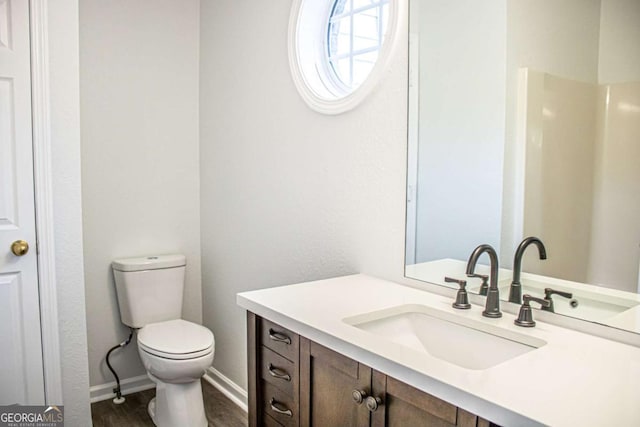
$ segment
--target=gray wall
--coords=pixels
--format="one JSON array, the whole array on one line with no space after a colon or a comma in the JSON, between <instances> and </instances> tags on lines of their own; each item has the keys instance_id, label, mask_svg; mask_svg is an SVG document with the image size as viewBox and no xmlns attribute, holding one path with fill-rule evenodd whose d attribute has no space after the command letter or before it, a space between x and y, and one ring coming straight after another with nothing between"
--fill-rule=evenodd
<instances>
[{"instance_id":1,"label":"gray wall","mask_svg":"<svg viewBox=\"0 0 640 427\"><path fill-rule=\"evenodd\" d=\"M245 313L235 302L235 294L242 291L360 272L396 280L403 279L405 197L407 56L405 34L380 87L354 111L336 116L325 116L311 111L297 94L290 75L287 56L287 30L291 1L278 2L218 0L201 2L200 134L203 301L203 323L213 330L217 341L214 367L239 385L246 387Z\"/></svg>"},{"instance_id":2,"label":"gray wall","mask_svg":"<svg viewBox=\"0 0 640 427\"><path fill-rule=\"evenodd\" d=\"M114 380L104 361L107 350L127 337L128 329L121 324L110 263L114 258L169 253L184 253L188 264L183 309L184 319L201 322L202 303L201 297L198 134L198 99L199 1L146 0L130 1L83 0L80 5L80 68L82 135L82 184L87 320L91 385L100 385ZM145 374L135 344L115 354L111 359L122 379Z\"/></svg>"}]
</instances>

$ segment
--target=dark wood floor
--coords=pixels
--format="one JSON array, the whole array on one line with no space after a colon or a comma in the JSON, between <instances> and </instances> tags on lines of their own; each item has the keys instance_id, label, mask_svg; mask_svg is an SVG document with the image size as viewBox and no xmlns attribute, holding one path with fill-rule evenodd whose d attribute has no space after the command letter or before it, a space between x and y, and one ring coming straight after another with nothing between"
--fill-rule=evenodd
<instances>
[{"instance_id":1,"label":"dark wood floor","mask_svg":"<svg viewBox=\"0 0 640 427\"><path fill-rule=\"evenodd\" d=\"M155 395L155 390L151 389L126 396L126 400L123 404L115 405L111 399L91 404L93 427L132 427L155 426L147 412L147 404ZM247 413L241 409L206 381L202 381L203 394L205 410L210 427L247 427Z\"/></svg>"}]
</instances>

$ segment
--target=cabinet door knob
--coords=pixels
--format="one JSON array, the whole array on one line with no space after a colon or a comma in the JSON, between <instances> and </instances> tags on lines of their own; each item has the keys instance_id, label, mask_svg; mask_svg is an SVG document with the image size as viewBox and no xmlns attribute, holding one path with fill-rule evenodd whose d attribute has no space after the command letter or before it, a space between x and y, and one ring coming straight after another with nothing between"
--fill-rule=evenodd
<instances>
[{"instance_id":1,"label":"cabinet door knob","mask_svg":"<svg viewBox=\"0 0 640 427\"><path fill-rule=\"evenodd\" d=\"M367 409L371 412L375 412L378 408L378 407L382 405L382 399L379 397L377 397L370 396L366 398L365 402Z\"/></svg>"},{"instance_id":2,"label":"cabinet door knob","mask_svg":"<svg viewBox=\"0 0 640 427\"><path fill-rule=\"evenodd\" d=\"M23 240L17 240L12 243L11 248L12 253L16 256L23 256L27 254L29 250L29 243Z\"/></svg>"},{"instance_id":3,"label":"cabinet door knob","mask_svg":"<svg viewBox=\"0 0 640 427\"><path fill-rule=\"evenodd\" d=\"M358 404L362 404L367 396L366 392L367 391L354 389L352 392L352 398L354 402Z\"/></svg>"}]
</instances>

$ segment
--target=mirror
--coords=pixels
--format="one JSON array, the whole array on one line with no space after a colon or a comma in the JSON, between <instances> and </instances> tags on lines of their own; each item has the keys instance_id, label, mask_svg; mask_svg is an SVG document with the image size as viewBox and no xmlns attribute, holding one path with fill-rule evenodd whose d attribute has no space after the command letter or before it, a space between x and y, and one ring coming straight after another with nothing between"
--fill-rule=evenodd
<instances>
[{"instance_id":1,"label":"mirror","mask_svg":"<svg viewBox=\"0 0 640 427\"><path fill-rule=\"evenodd\" d=\"M410 0L408 176L407 185L406 276L445 286L444 276L467 280L469 292L479 292L482 279L465 277L466 261L478 244L491 244L500 258L499 284L501 300L508 298L516 247L526 236L538 236L545 244L548 258L540 261L536 246L528 248L523 259L521 281L524 292L543 298L545 287L571 293L571 298L552 296L557 313L640 332L640 46L640 0L490 0Z\"/></svg>"}]
</instances>

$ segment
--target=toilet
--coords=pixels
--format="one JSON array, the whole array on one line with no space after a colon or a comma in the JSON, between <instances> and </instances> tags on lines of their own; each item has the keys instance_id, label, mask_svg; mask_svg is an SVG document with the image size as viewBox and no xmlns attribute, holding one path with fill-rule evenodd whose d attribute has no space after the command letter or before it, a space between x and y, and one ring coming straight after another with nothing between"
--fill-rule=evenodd
<instances>
[{"instance_id":1,"label":"toilet","mask_svg":"<svg viewBox=\"0 0 640 427\"><path fill-rule=\"evenodd\" d=\"M137 330L138 352L149 377L156 385L156 397L149 402L148 411L155 425L159 427L207 426L200 380L212 363L214 355L214 337L212 332L203 326L181 319L186 260L184 255L162 255L135 258L117 259L112 262L121 319L124 324Z\"/></svg>"}]
</instances>

